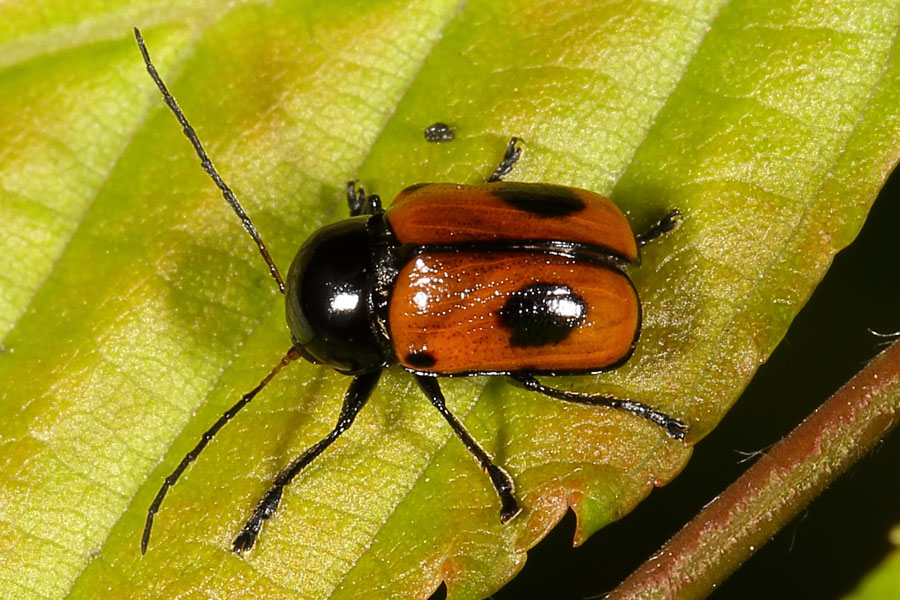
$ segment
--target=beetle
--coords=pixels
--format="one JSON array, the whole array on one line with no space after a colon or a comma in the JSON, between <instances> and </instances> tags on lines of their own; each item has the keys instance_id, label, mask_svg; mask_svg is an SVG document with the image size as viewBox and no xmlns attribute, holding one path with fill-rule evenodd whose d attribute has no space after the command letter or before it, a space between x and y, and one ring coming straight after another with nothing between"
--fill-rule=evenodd
<instances>
[{"instance_id":1,"label":"beetle","mask_svg":"<svg viewBox=\"0 0 900 600\"><path fill-rule=\"evenodd\" d=\"M284 280L249 217L214 167L200 141L155 68L139 31L134 34L147 70L195 150L204 169L222 193L257 246L285 300L292 347L264 379L219 418L165 480L148 509L140 551L146 552L154 518L167 492L212 439L284 366L300 358L329 366L351 378L335 428L282 469L233 542L234 552L250 551L264 523L277 509L285 487L349 427L372 393L384 369L396 363L409 372L489 478L500 500L500 521L504 524L521 512L510 475L491 458L447 407L437 378L472 375L505 375L517 386L561 400L622 410L652 421L673 439L684 440L686 424L642 403L606 395L563 390L543 385L536 376L598 373L621 366L632 355L640 333L641 304L624 267L640 263L640 248L678 226L681 214L674 209L643 234L635 235L625 217L610 200L594 192L558 185L502 181L522 154L517 137L511 139L496 170L481 185L419 184L407 187L385 211L379 197L350 182L346 185L350 218L320 228L300 247Z\"/></svg>"}]
</instances>

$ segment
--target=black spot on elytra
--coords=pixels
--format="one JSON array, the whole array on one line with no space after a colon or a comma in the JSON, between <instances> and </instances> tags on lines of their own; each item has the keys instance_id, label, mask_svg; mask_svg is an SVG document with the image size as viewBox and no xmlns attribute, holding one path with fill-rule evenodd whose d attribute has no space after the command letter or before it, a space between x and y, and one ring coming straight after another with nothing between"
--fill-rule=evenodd
<instances>
[{"instance_id":1,"label":"black spot on elytra","mask_svg":"<svg viewBox=\"0 0 900 600\"><path fill-rule=\"evenodd\" d=\"M571 188L547 184L510 182L494 188L492 193L517 209L543 217L563 217L581 211L586 207L583 201Z\"/></svg>"},{"instance_id":2,"label":"black spot on elytra","mask_svg":"<svg viewBox=\"0 0 900 600\"><path fill-rule=\"evenodd\" d=\"M411 352L406 355L406 362L411 366L419 368L426 368L434 366L436 362L435 358L431 353L419 351L420 352Z\"/></svg>"},{"instance_id":3,"label":"black spot on elytra","mask_svg":"<svg viewBox=\"0 0 900 600\"><path fill-rule=\"evenodd\" d=\"M518 347L527 347L540 346L560 342L584 322L587 310L587 303L568 286L560 284L536 283L524 287L511 295L499 312L501 323L511 331L510 345Z\"/></svg>"}]
</instances>

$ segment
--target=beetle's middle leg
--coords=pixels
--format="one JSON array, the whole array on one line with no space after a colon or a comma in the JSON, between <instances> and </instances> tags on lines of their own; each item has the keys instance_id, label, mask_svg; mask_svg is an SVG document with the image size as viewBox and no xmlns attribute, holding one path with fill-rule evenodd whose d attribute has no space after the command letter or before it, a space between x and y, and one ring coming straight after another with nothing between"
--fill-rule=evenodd
<instances>
[{"instance_id":1,"label":"beetle's middle leg","mask_svg":"<svg viewBox=\"0 0 900 600\"><path fill-rule=\"evenodd\" d=\"M494 464L491 458L446 406L444 397L436 378L416 375L416 381L432 403L444 417L454 432L488 475L501 501L500 521L504 524L519 514L521 510L514 496L514 485L510 476L501 468Z\"/></svg>"}]
</instances>

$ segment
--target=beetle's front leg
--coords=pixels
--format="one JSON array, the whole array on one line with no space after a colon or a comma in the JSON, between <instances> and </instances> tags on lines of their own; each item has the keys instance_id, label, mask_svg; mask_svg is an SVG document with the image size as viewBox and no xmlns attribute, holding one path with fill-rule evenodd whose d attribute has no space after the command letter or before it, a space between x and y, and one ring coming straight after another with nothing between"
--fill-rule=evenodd
<instances>
[{"instance_id":1,"label":"beetle's front leg","mask_svg":"<svg viewBox=\"0 0 900 600\"><path fill-rule=\"evenodd\" d=\"M300 472L305 467L317 457L345 431L349 428L358 413L371 395L381 375L381 369L356 376L351 383L345 397L337 424L332 431L289 464L276 478L272 486L257 506L253 514L233 542L233 550L238 553L250 550L254 544L264 522L273 515L280 503L284 487L290 483Z\"/></svg>"},{"instance_id":2,"label":"beetle's front leg","mask_svg":"<svg viewBox=\"0 0 900 600\"><path fill-rule=\"evenodd\" d=\"M682 220L682 213L677 209L673 209L649 229L645 232L636 236L636 240L639 247L642 247L678 227Z\"/></svg>"},{"instance_id":3,"label":"beetle's front leg","mask_svg":"<svg viewBox=\"0 0 900 600\"><path fill-rule=\"evenodd\" d=\"M362 215L372 215L383 211L380 197L376 194L367 195L362 187L357 187L355 180L347 182L347 199L351 217Z\"/></svg>"},{"instance_id":4,"label":"beetle's front leg","mask_svg":"<svg viewBox=\"0 0 900 600\"><path fill-rule=\"evenodd\" d=\"M503 159L492 174L486 180L487 183L501 181L503 176L507 175L512 169L515 164L520 158L522 150L518 146L519 138L513 136L508 143Z\"/></svg>"}]
</instances>

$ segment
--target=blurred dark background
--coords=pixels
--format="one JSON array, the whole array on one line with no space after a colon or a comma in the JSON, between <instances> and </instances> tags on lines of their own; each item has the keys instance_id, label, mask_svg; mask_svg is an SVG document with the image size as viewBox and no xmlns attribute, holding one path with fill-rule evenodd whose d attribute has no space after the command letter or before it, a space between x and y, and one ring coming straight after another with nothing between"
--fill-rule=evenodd
<instances>
[{"instance_id":1,"label":"blurred dark background","mask_svg":"<svg viewBox=\"0 0 900 600\"><path fill-rule=\"evenodd\" d=\"M879 195L860 235L849 247L837 255L830 270L767 363L762 366L745 392L719 426L699 444L686 470L667 486L654 492L628 516L597 533L578 550L571 547L575 522L571 511L554 531L530 552L523 572L492 598L499 600L538 598L571 599L600 597L619 583L709 501L748 467L744 453L759 451L781 438L867 363L890 340L871 334L900 331L900 172L898 168ZM716 600L816 598L822 600L841 598L891 550L887 534L892 526L900 523L900 431L894 431L876 450L852 468L726 582L711 598Z\"/></svg>"}]
</instances>

